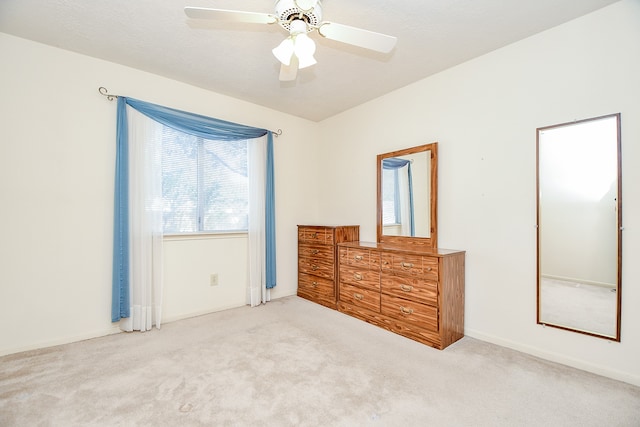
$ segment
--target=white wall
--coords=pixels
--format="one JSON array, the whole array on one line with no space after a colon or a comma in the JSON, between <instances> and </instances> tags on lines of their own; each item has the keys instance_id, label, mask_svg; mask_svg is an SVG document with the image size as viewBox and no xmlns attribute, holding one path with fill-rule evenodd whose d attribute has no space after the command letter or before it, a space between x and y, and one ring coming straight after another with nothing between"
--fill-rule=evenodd
<instances>
[{"instance_id":1,"label":"white wall","mask_svg":"<svg viewBox=\"0 0 640 427\"><path fill-rule=\"evenodd\" d=\"M164 321L170 321L210 312L244 305L247 300L246 284L248 283L248 239L246 234L233 234L214 237L206 236L176 236L166 237L164 243L164 264L163 313ZM210 274L218 274L218 286L210 286Z\"/></svg>"},{"instance_id":2,"label":"white wall","mask_svg":"<svg viewBox=\"0 0 640 427\"><path fill-rule=\"evenodd\" d=\"M273 299L296 293L297 285L297 241L296 220L315 222L317 214L316 197L305 190L313 187L315 165L299 160L317 158L315 139L318 124L129 68L21 39L0 33L0 50L3 59L0 75L0 112L3 133L0 152L0 223L3 227L0 250L0 355L107 334L115 330L110 320L113 199L116 105L97 93L98 86L105 86L111 92L252 126L283 130L284 134L274 140L276 177L277 245L278 285L272 293ZM165 257L166 280L164 318L169 320L245 304L247 252L246 239L236 237L167 241ZM219 287L209 287L209 273L219 273Z\"/></svg>"},{"instance_id":3,"label":"white wall","mask_svg":"<svg viewBox=\"0 0 640 427\"><path fill-rule=\"evenodd\" d=\"M326 159L335 165L324 190L321 218L328 222L361 224L361 239L375 241L376 199L376 154L435 141L439 141L439 246L466 250L465 334L640 385L640 311L636 306L640 300L640 263L635 262L640 249L640 197L640 77L640 1L627 0L468 62L322 122ZM618 112L622 112L623 235L622 342L618 343L536 325L536 263L535 128Z\"/></svg>"}]
</instances>

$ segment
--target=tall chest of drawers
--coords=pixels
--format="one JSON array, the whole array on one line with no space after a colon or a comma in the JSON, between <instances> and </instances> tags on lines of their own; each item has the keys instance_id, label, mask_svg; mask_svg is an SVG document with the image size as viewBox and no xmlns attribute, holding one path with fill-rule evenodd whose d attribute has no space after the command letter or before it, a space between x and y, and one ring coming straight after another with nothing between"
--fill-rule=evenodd
<instances>
[{"instance_id":1,"label":"tall chest of drawers","mask_svg":"<svg viewBox=\"0 0 640 427\"><path fill-rule=\"evenodd\" d=\"M334 226L298 225L298 288L297 295L304 298L336 310L337 296L337 280L338 276L337 245L339 243L359 240L359 226Z\"/></svg>"},{"instance_id":2,"label":"tall chest of drawers","mask_svg":"<svg viewBox=\"0 0 640 427\"><path fill-rule=\"evenodd\" d=\"M465 251L419 249L408 247L394 247L378 243L350 242L338 244L339 260L338 310L355 317L438 349L443 349L464 336L464 273Z\"/></svg>"}]
</instances>

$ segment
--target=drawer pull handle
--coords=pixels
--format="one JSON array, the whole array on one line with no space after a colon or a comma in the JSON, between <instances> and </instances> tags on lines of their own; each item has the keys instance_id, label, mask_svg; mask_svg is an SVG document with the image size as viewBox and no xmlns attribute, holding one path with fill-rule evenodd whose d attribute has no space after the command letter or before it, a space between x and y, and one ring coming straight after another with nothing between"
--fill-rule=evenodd
<instances>
[{"instance_id":1,"label":"drawer pull handle","mask_svg":"<svg viewBox=\"0 0 640 427\"><path fill-rule=\"evenodd\" d=\"M316 239L318 238L318 233L316 232L314 232L311 237L311 238Z\"/></svg>"},{"instance_id":2,"label":"drawer pull handle","mask_svg":"<svg viewBox=\"0 0 640 427\"><path fill-rule=\"evenodd\" d=\"M359 255L354 256L354 259L357 261L361 261L363 260L363 256Z\"/></svg>"},{"instance_id":3,"label":"drawer pull handle","mask_svg":"<svg viewBox=\"0 0 640 427\"><path fill-rule=\"evenodd\" d=\"M402 262L401 265L403 268L408 269L413 268L413 263Z\"/></svg>"},{"instance_id":4,"label":"drawer pull handle","mask_svg":"<svg viewBox=\"0 0 640 427\"><path fill-rule=\"evenodd\" d=\"M358 300L362 301L364 297L362 294L358 293L354 293L354 298Z\"/></svg>"},{"instance_id":5,"label":"drawer pull handle","mask_svg":"<svg viewBox=\"0 0 640 427\"><path fill-rule=\"evenodd\" d=\"M413 314L413 311L415 311L411 308L406 308L402 306L400 306L400 309L403 314Z\"/></svg>"},{"instance_id":6,"label":"drawer pull handle","mask_svg":"<svg viewBox=\"0 0 640 427\"><path fill-rule=\"evenodd\" d=\"M312 287L315 287L313 288L317 287L318 283L319 282L313 281L312 283Z\"/></svg>"},{"instance_id":7,"label":"drawer pull handle","mask_svg":"<svg viewBox=\"0 0 640 427\"><path fill-rule=\"evenodd\" d=\"M428 271L432 271L432 267L428 267L427 270Z\"/></svg>"},{"instance_id":8,"label":"drawer pull handle","mask_svg":"<svg viewBox=\"0 0 640 427\"><path fill-rule=\"evenodd\" d=\"M354 279L359 281L363 279L363 278L362 274L356 273L354 275Z\"/></svg>"},{"instance_id":9,"label":"drawer pull handle","mask_svg":"<svg viewBox=\"0 0 640 427\"><path fill-rule=\"evenodd\" d=\"M314 255L319 253L319 250L315 249L313 251L312 249L312 254L314 254Z\"/></svg>"},{"instance_id":10,"label":"drawer pull handle","mask_svg":"<svg viewBox=\"0 0 640 427\"><path fill-rule=\"evenodd\" d=\"M318 268L318 266L316 265L312 265L311 267L313 271L316 271Z\"/></svg>"},{"instance_id":11,"label":"drawer pull handle","mask_svg":"<svg viewBox=\"0 0 640 427\"><path fill-rule=\"evenodd\" d=\"M402 290L406 292L411 292L413 290L413 286L405 285L403 284L400 286L401 290Z\"/></svg>"}]
</instances>

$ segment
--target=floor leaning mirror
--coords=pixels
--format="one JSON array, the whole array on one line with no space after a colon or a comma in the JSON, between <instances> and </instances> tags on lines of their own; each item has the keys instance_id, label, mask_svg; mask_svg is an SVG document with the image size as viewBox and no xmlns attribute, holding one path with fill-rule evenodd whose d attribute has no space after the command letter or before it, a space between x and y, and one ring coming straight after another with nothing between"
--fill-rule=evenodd
<instances>
[{"instance_id":1,"label":"floor leaning mirror","mask_svg":"<svg viewBox=\"0 0 640 427\"><path fill-rule=\"evenodd\" d=\"M621 250L622 225L621 218L621 154L620 113L546 127L537 128L537 323L600 337L620 342L621 272L622 255Z\"/></svg>"}]
</instances>

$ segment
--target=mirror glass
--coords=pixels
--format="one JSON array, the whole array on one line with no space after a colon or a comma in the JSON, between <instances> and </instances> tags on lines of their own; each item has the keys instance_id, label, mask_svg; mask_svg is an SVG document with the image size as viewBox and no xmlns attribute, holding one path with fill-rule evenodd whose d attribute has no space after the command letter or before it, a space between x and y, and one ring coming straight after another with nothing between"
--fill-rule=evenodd
<instances>
[{"instance_id":1,"label":"mirror glass","mask_svg":"<svg viewBox=\"0 0 640 427\"><path fill-rule=\"evenodd\" d=\"M538 304L537 323L620 341L621 203L620 142L620 114L606 116L537 129L537 210Z\"/></svg>"},{"instance_id":2,"label":"mirror glass","mask_svg":"<svg viewBox=\"0 0 640 427\"><path fill-rule=\"evenodd\" d=\"M437 201L437 142L420 146L378 155L377 171L378 179L378 241L382 243L409 243L422 246L436 247Z\"/></svg>"}]
</instances>

